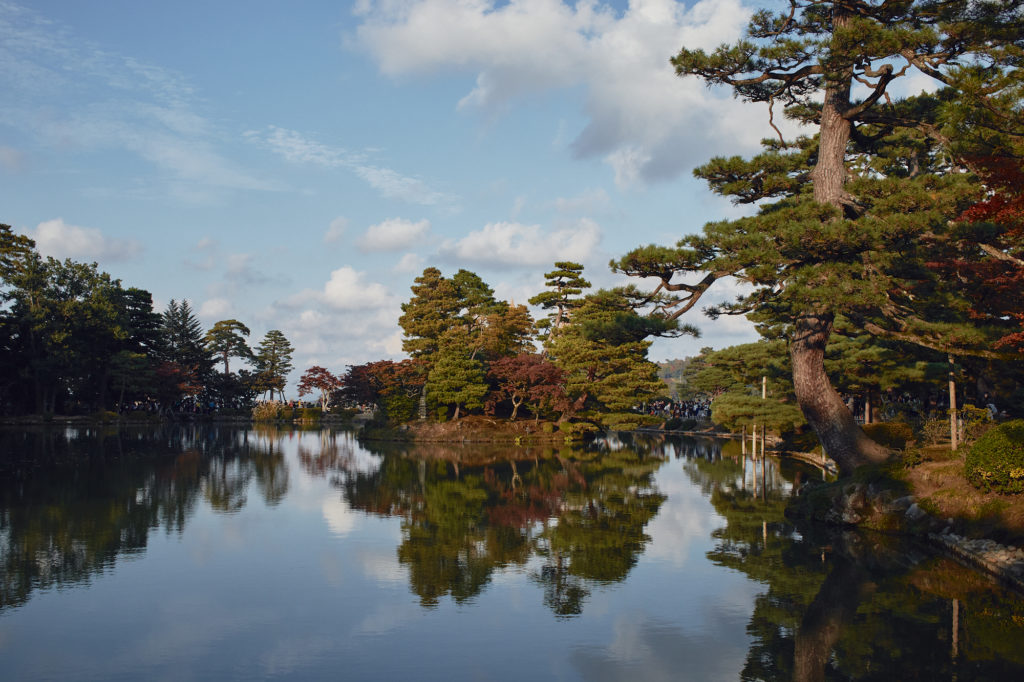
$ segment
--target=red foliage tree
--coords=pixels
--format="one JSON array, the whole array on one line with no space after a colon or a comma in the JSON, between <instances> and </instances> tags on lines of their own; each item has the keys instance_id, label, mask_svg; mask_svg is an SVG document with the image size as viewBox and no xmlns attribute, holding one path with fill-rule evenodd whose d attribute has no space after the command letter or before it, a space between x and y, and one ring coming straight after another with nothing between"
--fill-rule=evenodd
<instances>
[{"instance_id":1,"label":"red foliage tree","mask_svg":"<svg viewBox=\"0 0 1024 682\"><path fill-rule=\"evenodd\" d=\"M384 400L389 397L401 394L411 398L419 395L426 380L426 375L423 362L416 360L404 360L400 362L380 361L350 367L344 376L341 392L343 399L356 404L371 404L382 406Z\"/></svg>"},{"instance_id":2,"label":"red foliage tree","mask_svg":"<svg viewBox=\"0 0 1024 682\"><path fill-rule=\"evenodd\" d=\"M991 194L959 216L963 224L957 236L958 256L940 265L940 269L958 278L971 302L971 316L983 323L1003 328L1004 333L994 344L996 348L1011 349L1024 353L1024 237L1024 169L1019 158L991 157L977 162Z\"/></svg>"},{"instance_id":3,"label":"red foliage tree","mask_svg":"<svg viewBox=\"0 0 1024 682\"><path fill-rule=\"evenodd\" d=\"M298 385L298 395L301 397L319 390L321 408L326 409L331 393L342 387L342 380L321 366L312 366L303 374Z\"/></svg>"},{"instance_id":4,"label":"red foliage tree","mask_svg":"<svg viewBox=\"0 0 1024 682\"><path fill-rule=\"evenodd\" d=\"M513 404L511 419L515 420L519 408L525 402L529 404L536 418L545 406L562 412L569 408L564 388L565 375L563 371L539 354L521 353L513 357L504 357L492 362L488 374L497 383L497 388L491 395L488 406L492 409L499 401L508 400Z\"/></svg>"}]
</instances>

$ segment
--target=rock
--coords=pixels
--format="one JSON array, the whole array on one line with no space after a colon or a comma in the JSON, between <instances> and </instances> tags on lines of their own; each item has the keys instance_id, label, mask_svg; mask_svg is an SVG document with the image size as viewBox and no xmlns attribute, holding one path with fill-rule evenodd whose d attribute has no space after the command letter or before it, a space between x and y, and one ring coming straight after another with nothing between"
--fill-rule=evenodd
<instances>
[{"instance_id":1,"label":"rock","mask_svg":"<svg viewBox=\"0 0 1024 682\"><path fill-rule=\"evenodd\" d=\"M927 514L916 502L911 504L906 511L905 516L908 521L915 522L921 520L927 516Z\"/></svg>"},{"instance_id":2,"label":"rock","mask_svg":"<svg viewBox=\"0 0 1024 682\"><path fill-rule=\"evenodd\" d=\"M893 502L893 506L897 509L902 511L907 509L915 503L915 497L912 495L908 495L897 499Z\"/></svg>"}]
</instances>

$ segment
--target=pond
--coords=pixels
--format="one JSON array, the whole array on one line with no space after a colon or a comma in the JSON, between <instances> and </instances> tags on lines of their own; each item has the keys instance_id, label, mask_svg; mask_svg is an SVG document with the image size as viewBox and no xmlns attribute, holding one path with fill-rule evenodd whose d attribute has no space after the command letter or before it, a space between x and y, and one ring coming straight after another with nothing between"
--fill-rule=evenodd
<instances>
[{"instance_id":1,"label":"pond","mask_svg":"<svg viewBox=\"0 0 1024 682\"><path fill-rule=\"evenodd\" d=\"M495 448L361 443L347 430L289 431L190 426L142 430L0 431L0 680L274 679L559 680L1024 679L1024 600L986 578L922 547L876 536L793 527L782 514L793 486L821 474L771 459L755 464L734 442L622 435L581 448Z\"/></svg>"}]
</instances>

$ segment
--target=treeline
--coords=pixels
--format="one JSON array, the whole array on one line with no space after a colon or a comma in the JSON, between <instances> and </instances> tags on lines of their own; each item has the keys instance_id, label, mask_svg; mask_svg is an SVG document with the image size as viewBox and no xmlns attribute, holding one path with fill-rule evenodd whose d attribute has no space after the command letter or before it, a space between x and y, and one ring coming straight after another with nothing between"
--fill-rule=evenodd
<instances>
[{"instance_id":1,"label":"treeline","mask_svg":"<svg viewBox=\"0 0 1024 682\"><path fill-rule=\"evenodd\" d=\"M966 356L951 364L947 355L912 344L887 341L855 330L845 318L839 317L839 332L826 350L824 369L845 403L861 425L874 425L868 429L873 437L884 437L887 445L900 447L877 423L885 422L901 424L904 441L913 435L920 443L933 443L951 438L950 408L956 406L959 440L964 441L980 423L1024 414L1024 363ZM705 348L695 357L663 364L662 371L679 368L672 383L672 396L681 401L710 401L712 422L735 432L765 428L788 439L797 438L808 425L798 404L792 378L792 365L787 340L779 337L720 349ZM950 389L956 394L951 404Z\"/></svg>"},{"instance_id":2,"label":"treeline","mask_svg":"<svg viewBox=\"0 0 1024 682\"><path fill-rule=\"evenodd\" d=\"M153 411L187 411L232 410L247 411L261 394L282 396L291 367L293 348L280 330L270 330L253 349L248 345L249 327L234 319L219 321L205 332L188 302L172 300L162 313L154 311L151 293L139 288L127 287L94 265L40 256L32 239L14 233L10 226L0 224L0 414L74 414L130 408ZM234 359L246 361L251 367L231 370Z\"/></svg>"},{"instance_id":3,"label":"treeline","mask_svg":"<svg viewBox=\"0 0 1024 682\"><path fill-rule=\"evenodd\" d=\"M439 420L457 419L468 413L500 414L515 419L525 416L563 421L588 420L606 428L631 429L649 420L634 409L654 397L666 395L666 386L658 377L658 367L646 357L652 334L674 335L693 331L672 321L638 313L650 301L631 287L592 291L579 263L557 262L554 270L546 274L546 289L528 301L548 314L536 324L525 306L495 299L493 290L476 274L463 269L448 278L432 266L417 277L399 322L404 332L403 348L411 358L400 362L382 361L351 367L342 378L341 400L380 407L382 418L395 425L420 415Z\"/></svg>"}]
</instances>

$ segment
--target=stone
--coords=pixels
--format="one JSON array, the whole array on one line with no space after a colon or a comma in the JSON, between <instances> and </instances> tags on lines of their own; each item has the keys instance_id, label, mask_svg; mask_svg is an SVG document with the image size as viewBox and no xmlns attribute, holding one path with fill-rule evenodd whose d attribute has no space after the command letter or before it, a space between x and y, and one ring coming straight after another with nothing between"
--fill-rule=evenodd
<instances>
[{"instance_id":1,"label":"stone","mask_svg":"<svg viewBox=\"0 0 1024 682\"><path fill-rule=\"evenodd\" d=\"M906 511L905 516L909 521L914 522L918 521L926 517L927 514L916 502L911 504Z\"/></svg>"}]
</instances>

